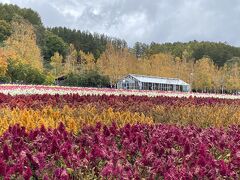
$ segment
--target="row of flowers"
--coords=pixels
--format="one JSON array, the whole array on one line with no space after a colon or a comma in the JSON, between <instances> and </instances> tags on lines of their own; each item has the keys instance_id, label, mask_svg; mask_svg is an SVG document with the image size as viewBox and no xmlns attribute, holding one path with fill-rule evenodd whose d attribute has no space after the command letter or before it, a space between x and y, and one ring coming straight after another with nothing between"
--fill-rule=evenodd
<instances>
[{"instance_id":1,"label":"row of flowers","mask_svg":"<svg viewBox=\"0 0 240 180\"><path fill-rule=\"evenodd\" d=\"M58 108L46 107L42 109L17 109L19 108L12 109L6 108L2 108L0 114L0 135L4 133L10 126L17 124L26 128L27 132L34 129L39 128L43 125L47 128L57 128L61 122L64 124L68 132L72 132L75 134L79 133L84 126L89 125L94 125L98 122L101 121L102 124L107 125L111 125L114 121L118 127L122 127L127 124L135 124L139 123L148 124L153 124L153 120L152 117L145 116L143 113L126 111L115 111L111 108L106 109L99 111L95 107L91 106L80 107L76 108L71 108L67 106L63 108Z\"/></svg>"},{"instance_id":2,"label":"row of flowers","mask_svg":"<svg viewBox=\"0 0 240 180\"><path fill-rule=\"evenodd\" d=\"M86 125L94 125L99 121L105 125L109 125L113 122L116 122L117 126L121 127L127 124L135 124L139 123L148 124L159 123L185 125L193 125L204 128L209 127L227 127L231 125L240 125L240 106L234 106L225 105L219 106L202 106L198 107L194 106L177 107L159 106L143 111L118 110L110 108L102 109L92 105L88 105L84 106L74 107L65 106L62 108L51 107L51 106L39 109L25 108L20 109L18 108L1 108L0 115L0 135L4 133L9 127L18 124L25 127L28 131L42 126L43 125L47 128L54 128L58 127L60 122L64 124L67 130L76 134Z\"/></svg>"},{"instance_id":3,"label":"row of flowers","mask_svg":"<svg viewBox=\"0 0 240 180\"><path fill-rule=\"evenodd\" d=\"M91 95L81 96L77 94L61 95L55 94L57 95L51 95L47 94L41 95L16 95L18 96L5 95L0 93L0 107L5 107L16 108L14 107L23 108L29 107L38 109L39 108L47 106L62 107L66 105L73 107L83 106L89 104L105 108L110 107L116 109L132 109L135 111L139 109L145 109L149 108L148 110L158 105L171 106L177 107L178 106L192 106L190 105L198 106L202 106L209 105L207 106L220 105L236 105L236 106L240 105L240 100L238 99L233 100L229 99L207 98L185 98L160 96L156 97L138 96L118 96L110 95L112 96L102 95Z\"/></svg>"},{"instance_id":4,"label":"row of flowers","mask_svg":"<svg viewBox=\"0 0 240 180\"><path fill-rule=\"evenodd\" d=\"M15 124L19 124L25 127L29 130L45 125L45 127L56 128L60 122L63 122L68 131L79 132L82 127L86 125L93 125L100 120L104 124L108 125L115 121L120 128L127 123L133 124L138 123L166 123L184 125L192 124L201 127L226 127L230 125L234 125L240 124L240 100L217 99L211 98L193 98L161 97L131 96L80 96L76 94L72 95L21 95L15 96L0 94L0 135L11 126Z\"/></svg>"},{"instance_id":5,"label":"row of flowers","mask_svg":"<svg viewBox=\"0 0 240 180\"><path fill-rule=\"evenodd\" d=\"M240 176L240 126L233 126L226 129L203 129L192 126L180 127L173 125L129 125L119 128L114 124L108 127L98 122L96 126L85 127L77 136L67 132L63 124L56 129L47 129L43 127L27 132L24 127L16 126L12 127L3 134L0 138L0 176L6 179L19 179L23 178L28 179L32 178L49 179L98 179L102 178L111 179L214 179L238 179Z\"/></svg>"},{"instance_id":6,"label":"row of flowers","mask_svg":"<svg viewBox=\"0 0 240 180\"><path fill-rule=\"evenodd\" d=\"M133 90L116 89L110 88L93 88L71 87L55 86L33 85L22 85L6 84L2 84L4 85L0 85L0 92L6 94L16 95L25 94L52 94L50 95L59 94L63 95L65 94L69 94L90 95L130 95L155 97L158 96L179 97L192 97L190 96L199 97L205 97L203 98L210 97L228 99L240 99L240 95L215 94L203 93L178 92L165 91Z\"/></svg>"},{"instance_id":7,"label":"row of flowers","mask_svg":"<svg viewBox=\"0 0 240 180\"><path fill-rule=\"evenodd\" d=\"M182 106L184 107L178 106L177 107L171 106L156 106L145 115L152 117L155 123L166 123L184 125L189 125L189 124L204 128L209 127L227 127L233 125L240 125L240 106L234 105L214 105L209 106L205 105L206 106Z\"/></svg>"}]
</instances>

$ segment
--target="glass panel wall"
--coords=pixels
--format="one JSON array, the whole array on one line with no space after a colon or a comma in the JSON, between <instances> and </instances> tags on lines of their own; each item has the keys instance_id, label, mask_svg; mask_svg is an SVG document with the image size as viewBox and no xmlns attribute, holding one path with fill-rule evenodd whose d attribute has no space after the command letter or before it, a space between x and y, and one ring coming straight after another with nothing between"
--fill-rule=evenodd
<instances>
[{"instance_id":1,"label":"glass panel wall","mask_svg":"<svg viewBox=\"0 0 240 180\"><path fill-rule=\"evenodd\" d=\"M184 91L183 86L179 85L167 84L151 83L146 82L138 83L140 82L136 82L132 83L126 83L124 84L123 82L123 87L130 89L138 89L149 90L153 90L170 91Z\"/></svg>"}]
</instances>

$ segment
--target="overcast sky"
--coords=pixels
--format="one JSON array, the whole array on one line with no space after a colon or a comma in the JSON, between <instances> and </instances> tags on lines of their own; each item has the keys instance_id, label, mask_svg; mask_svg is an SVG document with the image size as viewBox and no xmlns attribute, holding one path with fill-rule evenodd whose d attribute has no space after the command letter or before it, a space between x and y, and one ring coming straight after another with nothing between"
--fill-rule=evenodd
<instances>
[{"instance_id":1,"label":"overcast sky","mask_svg":"<svg viewBox=\"0 0 240 180\"><path fill-rule=\"evenodd\" d=\"M240 0L0 0L0 2L17 4L21 7L27 7L37 11L40 15L45 26L61 26L94 32L103 33L110 36L121 38L126 40L131 47L136 41L148 43L153 42L168 42L197 40L202 41L219 41L226 42L233 45L240 46Z\"/></svg>"}]
</instances>

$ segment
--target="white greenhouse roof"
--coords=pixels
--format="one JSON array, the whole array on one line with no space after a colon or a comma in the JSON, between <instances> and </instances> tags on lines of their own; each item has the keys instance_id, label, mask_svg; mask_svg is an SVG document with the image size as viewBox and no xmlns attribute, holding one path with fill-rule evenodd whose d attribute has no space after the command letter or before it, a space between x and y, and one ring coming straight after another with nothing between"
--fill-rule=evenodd
<instances>
[{"instance_id":1,"label":"white greenhouse roof","mask_svg":"<svg viewBox=\"0 0 240 180\"><path fill-rule=\"evenodd\" d=\"M127 76L131 76L141 82L152 83L167 84L183 85L189 86L189 84L185 82L184 81L177 78L168 78L160 77L152 76L138 75L134 74L130 74Z\"/></svg>"}]
</instances>

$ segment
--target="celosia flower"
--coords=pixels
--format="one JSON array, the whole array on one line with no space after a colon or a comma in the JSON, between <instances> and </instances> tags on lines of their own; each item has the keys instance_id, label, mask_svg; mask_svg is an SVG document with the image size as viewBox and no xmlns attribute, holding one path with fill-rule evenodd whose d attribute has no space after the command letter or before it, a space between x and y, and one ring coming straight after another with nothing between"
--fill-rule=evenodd
<instances>
[{"instance_id":1,"label":"celosia flower","mask_svg":"<svg viewBox=\"0 0 240 180\"><path fill-rule=\"evenodd\" d=\"M12 150L7 146L9 145L5 144L3 146L3 156L5 160L8 160L11 155L12 155Z\"/></svg>"},{"instance_id":2,"label":"celosia flower","mask_svg":"<svg viewBox=\"0 0 240 180\"><path fill-rule=\"evenodd\" d=\"M23 172L23 176L25 180L29 180L32 176L32 171L30 167L26 167L28 168Z\"/></svg>"},{"instance_id":3,"label":"celosia flower","mask_svg":"<svg viewBox=\"0 0 240 180\"><path fill-rule=\"evenodd\" d=\"M57 168L54 173L55 178L61 180L68 180L69 179L69 175L67 173L66 169L61 168Z\"/></svg>"},{"instance_id":4,"label":"celosia flower","mask_svg":"<svg viewBox=\"0 0 240 180\"><path fill-rule=\"evenodd\" d=\"M4 177L6 173L6 170L7 166L3 160L1 158L0 161L0 177L3 176Z\"/></svg>"},{"instance_id":5,"label":"celosia flower","mask_svg":"<svg viewBox=\"0 0 240 180\"><path fill-rule=\"evenodd\" d=\"M240 150L236 152L236 157L240 159Z\"/></svg>"}]
</instances>

